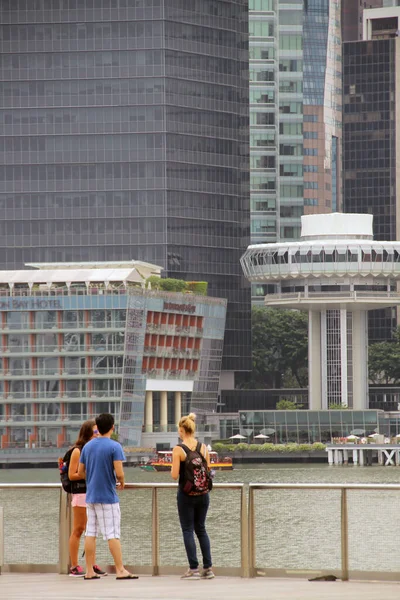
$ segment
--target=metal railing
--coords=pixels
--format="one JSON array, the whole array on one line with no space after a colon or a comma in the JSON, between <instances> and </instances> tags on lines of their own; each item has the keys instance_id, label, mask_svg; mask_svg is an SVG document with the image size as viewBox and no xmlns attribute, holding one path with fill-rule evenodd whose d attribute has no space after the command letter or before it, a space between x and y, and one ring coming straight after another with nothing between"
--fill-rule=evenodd
<instances>
[{"instance_id":1,"label":"metal railing","mask_svg":"<svg viewBox=\"0 0 400 600\"><path fill-rule=\"evenodd\" d=\"M400 560L388 558L397 554L397 510L400 488L400 484L389 484L271 483L267 484L250 483L248 511L249 521L249 576L254 577L260 574L270 576L328 575L333 574L345 581L351 578L364 579L399 580ZM261 529L257 520L256 491L262 492L262 505L272 507L271 497L274 493L279 492L280 513L269 531L269 543L276 555L279 544L277 537L282 533L279 519L288 519L288 526L285 544L292 549L292 554L278 564L261 564L257 557L258 537ZM295 515L296 509L293 505L285 506L285 493L303 491L305 497ZM336 504L335 517L333 527L329 520L332 516L325 511L326 499L324 492L329 492ZM318 517L323 528L322 532L312 528ZM309 538L299 540L298 534L306 529ZM319 504L315 491L323 495L323 504ZM302 513L307 521L301 526L298 515ZM273 553L266 553L261 559L267 559ZM388 508L391 499L391 513L388 519ZM368 496L372 494L374 502L368 502ZM388 498L389 492L397 492ZM335 554L335 560L331 560L331 554ZM323 548L318 544L322 540ZM358 495L362 491L362 498ZM264 496L269 493L268 499Z\"/></svg>"},{"instance_id":2,"label":"metal railing","mask_svg":"<svg viewBox=\"0 0 400 600\"><path fill-rule=\"evenodd\" d=\"M0 560L2 543L5 543L4 570L8 572L32 571L68 573L69 563L68 541L71 529L71 509L70 500L59 484L10 484L0 483L0 505L4 511L6 528L2 530L2 523L0 519ZM136 483L127 485L121 494L123 545L124 560L129 567L139 572L154 575L182 572L186 565L181 535L177 518L176 501L171 502L171 494L177 491L177 483ZM237 514L234 527L231 522L231 530L237 529L241 541L237 549L237 539L232 538L226 543L222 553L231 557L231 548L236 547L235 554L237 560L226 564L226 560L216 560L214 564L220 574L248 577L249 572L248 557L248 526L247 501L244 483L218 483L213 486L218 497L235 492ZM104 542L98 538L98 560L104 562L111 559ZM139 560L137 564L130 562L129 550L124 550L124 543L139 552ZM225 535L222 529L217 532L214 527L208 526L210 537ZM132 534L132 524L127 518L127 514L133 516L135 527L140 529L140 533ZM136 513L139 499L144 513ZM30 507L28 496L37 498ZM176 559L171 566L169 559L172 554ZM218 508L215 497L211 504ZM53 518L58 512L58 524ZM49 527L45 528L47 516ZM26 506L22 499L26 495ZM162 512L168 507L168 514ZM161 545L160 536L165 541ZM55 505L59 497L59 506Z\"/></svg>"},{"instance_id":3,"label":"metal railing","mask_svg":"<svg viewBox=\"0 0 400 600\"><path fill-rule=\"evenodd\" d=\"M397 548L400 528L397 512L400 484L342 484L250 483L248 487L241 483L215 484L207 523L217 574L246 577L267 576L310 576L331 574L346 580L351 578L366 579L398 580L400 569ZM68 572L68 540L71 528L71 511L69 499L58 484L0 484L0 565L7 571ZM181 572L186 563L175 503L172 499L177 486L173 483L137 483L128 485L121 495L123 543L123 553L128 566L140 572L155 575ZM98 540L98 561L105 564L109 557L106 546ZM32 502L34 491L36 500Z\"/></svg>"}]
</instances>

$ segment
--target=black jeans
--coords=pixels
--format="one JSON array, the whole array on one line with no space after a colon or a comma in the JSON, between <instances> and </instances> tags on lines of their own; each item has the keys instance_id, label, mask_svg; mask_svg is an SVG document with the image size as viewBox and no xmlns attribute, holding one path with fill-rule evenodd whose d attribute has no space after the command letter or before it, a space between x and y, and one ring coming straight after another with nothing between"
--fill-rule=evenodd
<instances>
[{"instance_id":1,"label":"black jeans","mask_svg":"<svg viewBox=\"0 0 400 600\"><path fill-rule=\"evenodd\" d=\"M210 542L205 526L206 517L209 506L209 494L194 496L185 495L181 490L178 490L177 498L178 512L186 551L190 569L197 569L199 565L197 557L196 546L194 536L195 532L199 542L203 559L203 568L210 568L212 565Z\"/></svg>"}]
</instances>

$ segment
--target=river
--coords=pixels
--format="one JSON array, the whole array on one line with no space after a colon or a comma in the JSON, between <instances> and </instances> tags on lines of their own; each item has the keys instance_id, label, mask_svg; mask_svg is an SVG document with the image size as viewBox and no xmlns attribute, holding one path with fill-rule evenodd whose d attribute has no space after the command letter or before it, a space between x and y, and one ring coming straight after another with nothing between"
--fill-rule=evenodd
<instances>
[{"instance_id":1,"label":"river","mask_svg":"<svg viewBox=\"0 0 400 600\"><path fill-rule=\"evenodd\" d=\"M217 470L215 482L264 483L281 482L306 483L400 483L400 469L375 465L371 467L362 467L350 465L344 466L328 466L328 464L314 463L284 463L265 463L267 464L244 465L236 467L231 471L222 472ZM58 469L55 464L55 468L0 469L0 483L59 483ZM126 481L131 483L146 482L172 482L169 473L161 473L144 471L136 467L125 467Z\"/></svg>"}]
</instances>

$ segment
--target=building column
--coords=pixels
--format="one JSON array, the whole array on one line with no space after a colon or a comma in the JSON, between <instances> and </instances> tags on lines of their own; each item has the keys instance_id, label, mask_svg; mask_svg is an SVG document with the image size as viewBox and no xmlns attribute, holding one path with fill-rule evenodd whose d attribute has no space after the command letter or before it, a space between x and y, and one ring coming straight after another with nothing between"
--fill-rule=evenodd
<instances>
[{"instance_id":1,"label":"building column","mask_svg":"<svg viewBox=\"0 0 400 600\"><path fill-rule=\"evenodd\" d=\"M367 311L353 311L353 317L352 340L353 368L353 410L364 410L368 407L368 336Z\"/></svg>"},{"instance_id":2,"label":"building column","mask_svg":"<svg viewBox=\"0 0 400 600\"><path fill-rule=\"evenodd\" d=\"M348 363L347 340L347 309L340 309L340 343L341 347L340 351L341 363L341 402L342 406L347 407L348 405Z\"/></svg>"},{"instance_id":3,"label":"building column","mask_svg":"<svg viewBox=\"0 0 400 600\"><path fill-rule=\"evenodd\" d=\"M175 423L177 426L181 418L181 408L182 396L181 392L177 391L175 393Z\"/></svg>"},{"instance_id":4,"label":"building column","mask_svg":"<svg viewBox=\"0 0 400 600\"><path fill-rule=\"evenodd\" d=\"M321 365L321 316L319 311L315 311L309 310L308 327L308 358L309 380L309 409L314 410L320 410L322 406Z\"/></svg>"},{"instance_id":5,"label":"building column","mask_svg":"<svg viewBox=\"0 0 400 600\"><path fill-rule=\"evenodd\" d=\"M165 433L168 429L168 411L167 396L167 392L165 391L161 391L160 394L160 430Z\"/></svg>"},{"instance_id":6,"label":"building column","mask_svg":"<svg viewBox=\"0 0 400 600\"><path fill-rule=\"evenodd\" d=\"M153 431L153 395L152 391L146 391L145 402L145 432L152 433Z\"/></svg>"}]
</instances>

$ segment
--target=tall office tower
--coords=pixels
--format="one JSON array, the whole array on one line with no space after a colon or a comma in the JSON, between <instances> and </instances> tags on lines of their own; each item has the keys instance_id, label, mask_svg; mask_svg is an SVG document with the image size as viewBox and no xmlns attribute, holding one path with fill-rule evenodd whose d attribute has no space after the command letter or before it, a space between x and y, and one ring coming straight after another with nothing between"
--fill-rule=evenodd
<instances>
[{"instance_id":1,"label":"tall office tower","mask_svg":"<svg viewBox=\"0 0 400 600\"><path fill-rule=\"evenodd\" d=\"M399 28L400 8L384 8L364 11L364 41L344 43L344 107L343 150L344 212L367 212L374 215L374 239L392 241L400 240L400 218L397 199L400 191L400 179L397 174L396 159L400 141L398 124L400 115L399 95L396 91L396 84L400 71L400 38L396 36ZM369 315L370 340L379 341L389 338L396 323L396 311L392 308L378 311L372 311Z\"/></svg>"},{"instance_id":2,"label":"tall office tower","mask_svg":"<svg viewBox=\"0 0 400 600\"><path fill-rule=\"evenodd\" d=\"M341 101L342 97L341 68L341 1L336 0L250 0L250 89L251 243L265 243L284 240L297 240L300 236L300 220L302 214L333 212L341 209L341 176L339 167L341 158ZM267 291L267 285L252 283L252 301L262 301Z\"/></svg>"},{"instance_id":3,"label":"tall office tower","mask_svg":"<svg viewBox=\"0 0 400 600\"><path fill-rule=\"evenodd\" d=\"M362 40L363 20L363 10L371 8L379 8L386 5L389 6L393 6L393 2L397 0L369 0L365 2L358 0L346 0L342 2L342 41L344 42Z\"/></svg>"},{"instance_id":4,"label":"tall office tower","mask_svg":"<svg viewBox=\"0 0 400 600\"><path fill-rule=\"evenodd\" d=\"M209 281L209 295L229 298L223 369L231 373L223 385L233 384L233 371L250 369L250 290L241 273L239 258L249 241L248 154L248 25L247 0L69 0L2 0L0 4L0 121L2 130L0 166L0 269L20 268L28 262L111 261L134 259L160 264L167 276Z\"/></svg>"}]
</instances>

